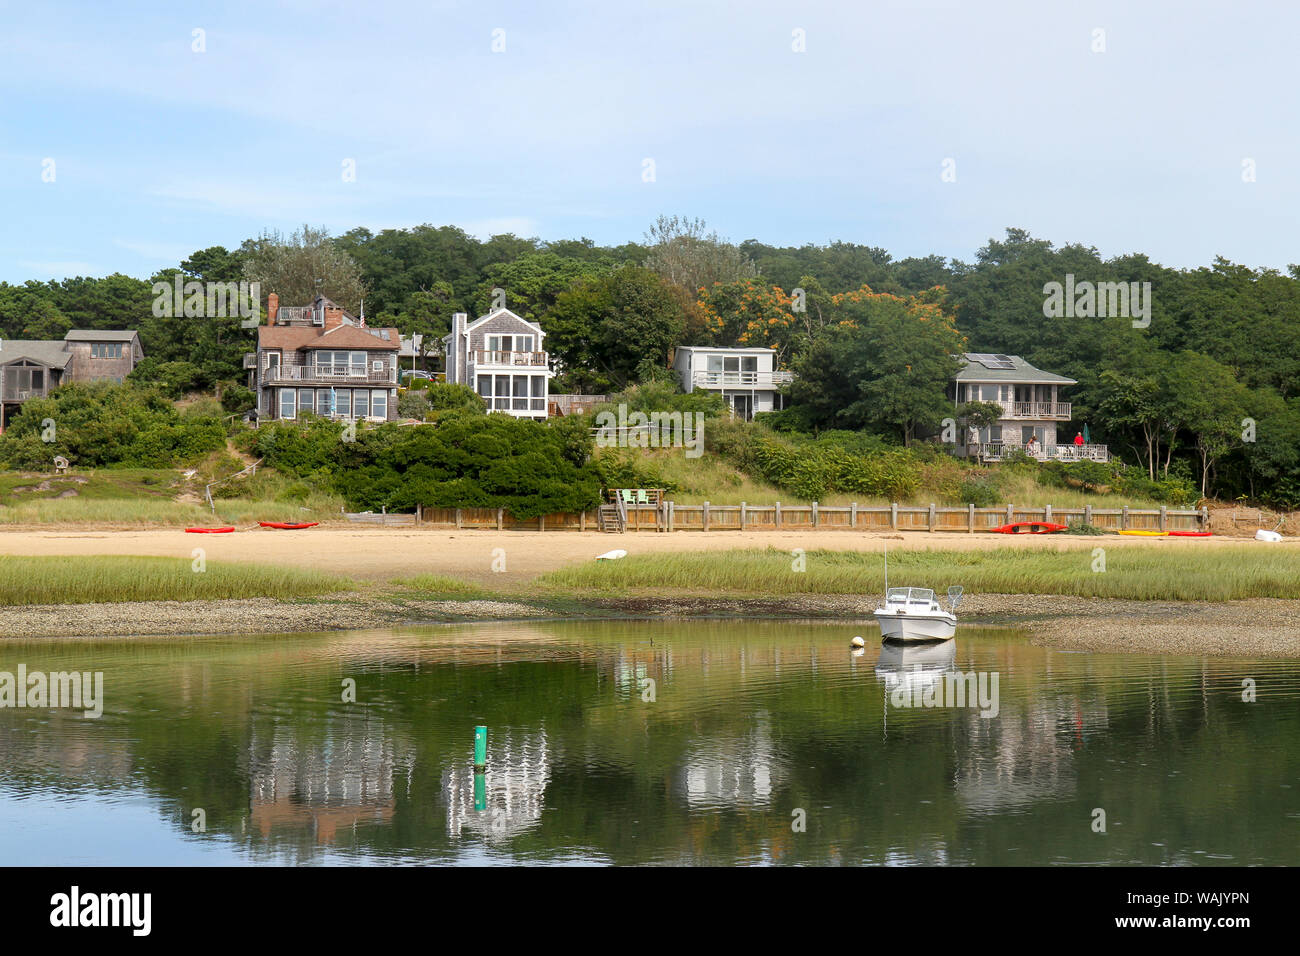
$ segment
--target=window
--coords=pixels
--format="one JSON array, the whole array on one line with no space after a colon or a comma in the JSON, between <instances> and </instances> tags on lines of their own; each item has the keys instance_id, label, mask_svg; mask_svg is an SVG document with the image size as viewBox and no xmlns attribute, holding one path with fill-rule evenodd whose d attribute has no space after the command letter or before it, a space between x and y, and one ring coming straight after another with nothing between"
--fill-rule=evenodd
<instances>
[{"instance_id":1,"label":"window","mask_svg":"<svg viewBox=\"0 0 1300 956\"><path fill-rule=\"evenodd\" d=\"M370 413L369 404L369 392L366 390L357 390L353 393L354 411L355 417L360 418L368 417Z\"/></svg>"},{"instance_id":2,"label":"window","mask_svg":"<svg viewBox=\"0 0 1300 956\"><path fill-rule=\"evenodd\" d=\"M348 389L342 389L337 391L336 412L339 416L346 418L351 417L351 400L352 392Z\"/></svg>"},{"instance_id":3,"label":"window","mask_svg":"<svg viewBox=\"0 0 1300 956\"><path fill-rule=\"evenodd\" d=\"M529 404L528 400L529 392L529 376L521 375L517 375L513 377L513 409L518 410L528 410Z\"/></svg>"},{"instance_id":4,"label":"window","mask_svg":"<svg viewBox=\"0 0 1300 956\"><path fill-rule=\"evenodd\" d=\"M510 406L510 376L506 375L498 375L493 377L495 378L495 396L494 409L499 410L509 410Z\"/></svg>"},{"instance_id":5,"label":"window","mask_svg":"<svg viewBox=\"0 0 1300 956\"><path fill-rule=\"evenodd\" d=\"M304 411L314 411L314 391L309 389L300 389L298 392L298 410L300 413Z\"/></svg>"},{"instance_id":6,"label":"window","mask_svg":"<svg viewBox=\"0 0 1300 956\"><path fill-rule=\"evenodd\" d=\"M295 417L295 391L292 389L281 389L279 393L280 402L279 417L283 419L291 419Z\"/></svg>"},{"instance_id":7,"label":"window","mask_svg":"<svg viewBox=\"0 0 1300 956\"><path fill-rule=\"evenodd\" d=\"M997 402L999 399L999 387L996 385L980 385L980 400L987 402Z\"/></svg>"},{"instance_id":8,"label":"window","mask_svg":"<svg viewBox=\"0 0 1300 956\"><path fill-rule=\"evenodd\" d=\"M371 393L371 413L372 417L387 418L387 392L382 390L376 390Z\"/></svg>"},{"instance_id":9,"label":"window","mask_svg":"<svg viewBox=\"0 0 1300 956\"><path fill-rule=\"evenodd\" d=\"M120 359L122 356L122 343L101 342L91 343L91 357L94 359Z\"/></svg>"},{"instance_id":10,"label":"window","mask_svg":"<svg viewBox=\"0 0 1300 956\"><path fill-rule=\"evenodd\" d=\"M531 410L536 411L546 411L546 394L547 386L545 376L531 376Z\"/></svg>"},{"instance_id":11,"label":"window","mask_svg":"<svg viewBox=\"0 0 1300 956\"><path fill-rule=\"evenodd\" d=\"M757 372L757 356L747 356L741 358L741 370L747 372Z\"/></svg>"},{"instance_id":12,"label":"window","mask_svg":"<svg viewBox=\"0 0 1300 956\"><path fill-rule=\"evenodd\" d=\"M492 377L487 375L476 377L476 389L479 395L488 401L488 406L491 407L492 389Z\"/></svg>"},{"instance_id":13,"label":"window","mask_svg":"<svg viewBox=\"0 0 1300 956\"><path fill-rule=\"evenodd\" d=\"M376 360L372 362L372 371L376 373L382 373L384 370L384 362L381 360Z\"/></svg>"},{"instance_id":14,"label":"window","mask_svg":"<svg viewBox=\"0 0 1300 956\"><path fill-rule=\"evenodd\" d=\"M531 352L533 348L533 335L489 335L485 337L488 351L504 351Z\"/></svg>"},{"instance_id":15,"label":"window","mask_svg":"<svg viewBox=\"0 0 1300 956\"><path fill-rule=\"evenodd\" d=\"M364 376L367 356L365 352L361 351L355 351L350 353L350 374L353 376Z\"/></svg>"}]
</instances>

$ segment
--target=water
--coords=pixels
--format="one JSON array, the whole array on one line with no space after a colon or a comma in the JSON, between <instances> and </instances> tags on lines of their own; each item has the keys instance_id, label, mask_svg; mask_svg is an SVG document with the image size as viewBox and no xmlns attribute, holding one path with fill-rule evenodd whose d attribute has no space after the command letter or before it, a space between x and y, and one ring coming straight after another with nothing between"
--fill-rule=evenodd
<instances>
[{"instance_id":1,"label":"water","mask_svg":"<svg viewBox=\"0 0 1300 956\"><path fill-rule=\"evenodd\" d=\"M1300 864L1300 662L1069 653L1034 647L1017 632L962 628L955 643L922 651L920 667L871 641L857 657L848 646L852 627L781 622L500 624L306 636L0 644L0 672L103 671L105 703L99 720L68 709L0 709L0 863L73 864L435 863L904 864ZM953 670L997 677L996 716L981 716L979 706L924 706ZM471 751L475 724L489 726L489 768L477 791ZM1256 702L1242 701L1246 679L1255 681ZM356 703L343 701L346 680L355 680Z\"/></svg>"}]
</instances>

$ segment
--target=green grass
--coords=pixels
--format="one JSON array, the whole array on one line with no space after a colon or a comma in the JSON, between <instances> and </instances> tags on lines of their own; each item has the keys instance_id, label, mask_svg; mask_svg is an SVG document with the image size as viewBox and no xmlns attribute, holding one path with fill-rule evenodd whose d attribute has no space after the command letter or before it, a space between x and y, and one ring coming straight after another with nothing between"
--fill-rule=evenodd
<instances>
[{"instance_id":1,"label":"green grass","mask_svg":"<svg viewBox=\"0 0 1300 956\"><path fill-rule=\"evenodd\" d=\"M900 551L889 555L890 584L933 588L941 593L950 585L961 585L970 593L1041 594L1145 600L1223 601L1250 598L1300 598L1300 551L1247 547L1152 547L1113 547L1105 551L1105 572L1094 572L1094 551L1085 547L1063 551L1009 548L963 551ZM650 589L692 592L779 595L808 594L882 594L884 584L882 554L811 551L805 555L806 571L793 571L794 556L772 549L633 556L611 562L593 562L556 571L541 577L542 584L553 589L631 591Z\"/></svg>"},{"instance_id":2,"label":"green grass","mask_svg":"<svg viewBox=\"0 0 1300 956\"><path fill-rule=\"evenodd\" d=\"M488 596L484 590L470 583L451 577L427 574L407 578L395 579L391 583L396 586L418 592L415 596L422 599L468 598L482 598Z\"/></svg>"},{"instance_id":3,"label":"green grass","mask_svg":"<svg viewBox=\"0 0 1300 956\"><path fill-rule=\"evenodd\" d=\"M0 508L0 524L25 525L71 523L143 526L156 525L180 526L211 522L211 515L205 507L163 498L77 498L25 500Z\"/></svg>"},{"instance_id":4,"label":"green grass","mask_svg":"<svg viewBox=\"0 0 1300 956\"><path fill-rule=\"evenodd\" d=\"M170 600L183 601L257 598L294 599L341 591L353 586L349 580L320 572L267 565L237 565L208 562L203 571L196 571L191 558L91 556L79 557L20 557L0 556L0 606Z\"/></svg>"}]
</instances>

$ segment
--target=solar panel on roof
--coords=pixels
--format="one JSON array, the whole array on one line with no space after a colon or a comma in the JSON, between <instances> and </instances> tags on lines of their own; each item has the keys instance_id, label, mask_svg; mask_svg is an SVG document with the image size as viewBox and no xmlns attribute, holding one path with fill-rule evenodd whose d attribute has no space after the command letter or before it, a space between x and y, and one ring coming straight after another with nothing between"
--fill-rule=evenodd
<instances>
[{"instance_id":1,"label":"solar panel on roof","mask_svg":"<svg viewBox=\"0 0 1300 956\"><path fill-rule=\"evenodd\" d=\"M990 370L1014 370L1015 366L1014 361L1008 356L1000 354L984 353L971 353L972 359Z\"/></svg>"}]
</instances>

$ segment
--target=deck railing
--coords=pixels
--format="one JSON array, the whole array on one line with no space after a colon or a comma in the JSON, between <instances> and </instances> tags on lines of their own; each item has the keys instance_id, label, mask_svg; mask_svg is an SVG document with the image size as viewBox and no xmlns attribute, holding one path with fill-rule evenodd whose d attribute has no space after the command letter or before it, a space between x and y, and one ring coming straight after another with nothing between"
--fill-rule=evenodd
<instances>
[{"instance_id":1,"label":"deck railing","mask_svg":"<svg viewBox=\"0 0 1300 956\"><path fill-rule=\"evenodd\" d=\"M475 366L492 366L546 368L548 364L548 353L544 351L523 352L517 351L481 350L475 349L468 352L470 363Z\"/></svg>"},{"instance_id":2,"label":"deck railing","mask_svg":"<svg viewBox=\"0 0 1300 956\"><path fill-rule=\"evenodd\" d=\"M793 373L786 371L695 371L692 377L694 387L725 387L729 386L763 388L773 388L793 382Z\"/></svg>"}]
</instances>

